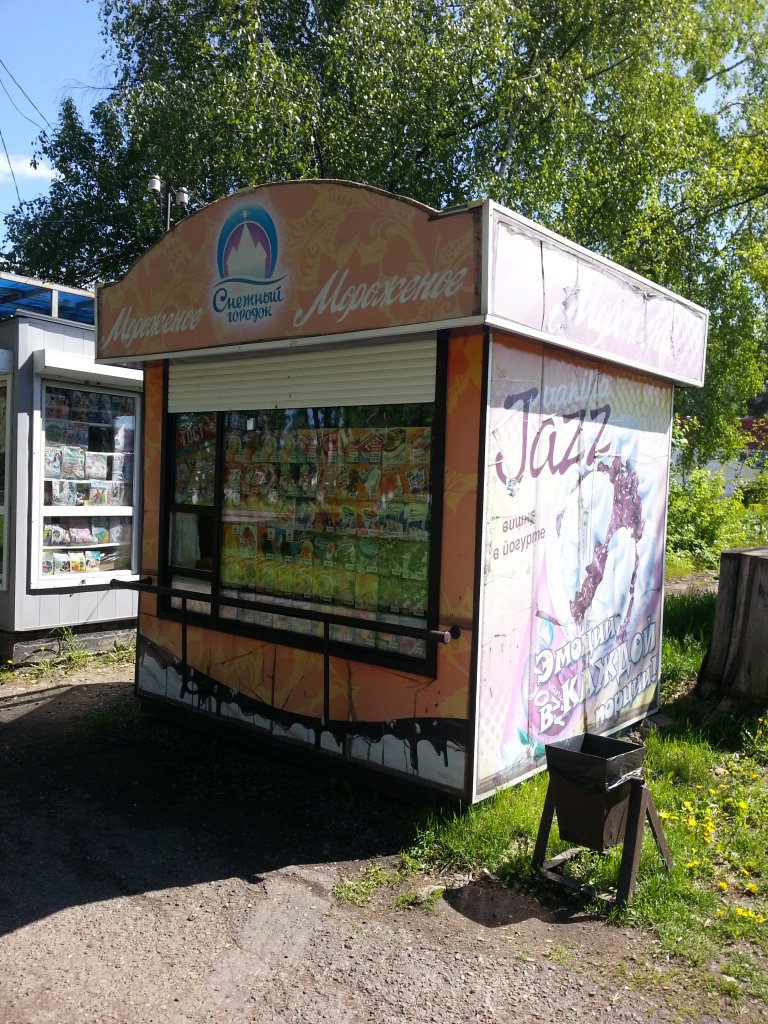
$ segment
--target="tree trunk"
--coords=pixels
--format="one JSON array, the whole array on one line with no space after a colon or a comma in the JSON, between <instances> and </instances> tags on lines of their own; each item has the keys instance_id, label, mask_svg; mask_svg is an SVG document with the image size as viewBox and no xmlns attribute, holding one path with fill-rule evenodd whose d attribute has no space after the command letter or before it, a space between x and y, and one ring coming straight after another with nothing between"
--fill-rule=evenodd
<instances>
[{"instance_id":1,"label":"tree trunk","mask_svg":"<svg viewBox=\"0 0 768 1024\"><path fill-rule=\"evenodd\" d=\"M697 679L697 693L704 699L725 699L746 709L763 709L768 701L768 548L725 550L721 554L719 583L712 638Z\"/></svg>"}]
</instances>

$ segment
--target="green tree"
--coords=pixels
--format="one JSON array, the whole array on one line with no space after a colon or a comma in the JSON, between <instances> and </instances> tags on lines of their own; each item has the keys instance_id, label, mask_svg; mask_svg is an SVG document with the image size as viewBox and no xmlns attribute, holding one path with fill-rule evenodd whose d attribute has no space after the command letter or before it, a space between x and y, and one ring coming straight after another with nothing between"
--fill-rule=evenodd
<instances>
[{"instance_id":1,"label":"green tree","mask_svg":"<svg viewBox=\"0 0 768 1024\"><path fill-rule=\"evenodd\" d=\"M488 195L711 309L707 386L680 393L677 409L689 416L687 459L704 458L718 448L730 454L740 443L734 420L764 384L768 214L766 39L763 5L750 0L706 0L695 6L672 0L465 0L314 0L100 0L105 42L115 70L115 85L84 125L66 101L55 129L40 136L39 151L59 172L48 197L18 206L6 220L9 241L7 268L76 284L118 277L161 231L161 216L143 193L148 175L155 172L187 184L198 203L262 182L301 176L360 180L441 207Z\"/></svg>"}]
</instances>

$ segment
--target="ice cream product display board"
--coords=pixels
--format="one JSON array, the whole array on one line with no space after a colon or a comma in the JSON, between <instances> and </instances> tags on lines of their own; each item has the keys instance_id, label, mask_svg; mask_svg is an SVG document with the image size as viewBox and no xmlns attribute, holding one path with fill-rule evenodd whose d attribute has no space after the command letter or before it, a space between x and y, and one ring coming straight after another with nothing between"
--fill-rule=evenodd
<instances>
[{"instance_id":1,"label":"ice cream product display board","mask_svg":"<svg viewBox=\"0 0 768 1024\"><path fill-rule=\"evenodd\" d=\"M269 598L296 606L296 616L243 609L223 614L241 621L322 636L322 623L301 618L301 608L351 610L372 621L419 625L426 624L430 525L430 465L433 406L424 404L256 410L228 413L219 418L205 413L176 416L170 562L180 570L204 568L214 530L217 431L223 431L219 583L231 596ZM334 625L331 639L423 658L426 642L367 629Z\"/></svg>"},{"instance_id":2,"label":"ice cream product display board","mask_svg":"<svg viewBox=\"0 0 768 1024\"><path fill-rule=\"evenodd\" d=\"M132 396L49 385L44 388L43 413L44 447L43 470L43 515L41 573L42 577L84 576L92 573L131 569L134 470L135 408L136 399Z\"/></svg>"},{"instance_id":3,"label":"ice cream product display board","mask_svg":"<svg viewBox=\"0 0 768 1024\"><path fill-rule=\"evenodd\" d=\"M545 766L545 744L585 732L611 734L643 718L658 705L662 636L663 564L674 383L703 384L707 311L487 200L444 212L351 183L316 181L266 185L216 202L178 224L118 282L98 290L99 358L145 365L141 568L151 582L141 597L137 650L137 687L143 697L257 730L273 739L475 802ZM64 440L60 457L68 473L87 473L85 458ZM110 464L90 459L91 481L111 483Z\"/></svg>"}]
</instances>

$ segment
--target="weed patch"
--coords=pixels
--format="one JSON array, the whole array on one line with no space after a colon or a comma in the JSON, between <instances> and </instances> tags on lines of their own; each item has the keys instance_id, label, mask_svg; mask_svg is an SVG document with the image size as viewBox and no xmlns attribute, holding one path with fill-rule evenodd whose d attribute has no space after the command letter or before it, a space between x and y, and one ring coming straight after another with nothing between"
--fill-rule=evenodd
<instances>
[{"instance_id":1,"label":"weed patch","mask_svg":"<svg viewBox=\"0 0 768 1024\"><path fill-rule=\"evenodd\" d=\"M389 870L379 863L375 863L367 866L365 873L356 879L348 879L335 885L333 889L333 894L339 901L359 906L364 906L370 903L374 895L378 893L382 888L393 885L401 880L402 874L397 870Z\"/></svg>"},{"instance_id":2,"label":"weed patch","mask_svg":"<svg viewBox=\"0 0 768 1024\"><path fill-rule=\"evenodd\" d=\"M113 739L132 739L136 737L139 730L146 728L146 719L137 703L133 703L129 705L93 712L85 718L85 728L90 733Z\"/></svg>"}]
</instances>

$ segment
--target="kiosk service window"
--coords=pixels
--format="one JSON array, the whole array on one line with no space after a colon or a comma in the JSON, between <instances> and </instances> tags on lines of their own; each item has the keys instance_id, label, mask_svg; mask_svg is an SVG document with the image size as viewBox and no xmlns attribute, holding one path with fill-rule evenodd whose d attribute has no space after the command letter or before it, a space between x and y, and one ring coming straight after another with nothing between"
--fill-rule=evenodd
<instances>
[{"instance_id":1,"label":"kiosk service window","mask_svg":"<svg viewBox=\"0 0 768 1024\"><path fill-rule=\"evenodd\" d=\"M168 492L170 503L169 563L174 585L182 585L185 577L195 588L207 580L212 592L231 597L252 598L282 606L279 611L219 607L219 619L322 638L324 622L301 619L301 609L347 614L373 622L425 626L427 617L432 503L431 485L434 402L318 408L257 409L224 413L179 413L172 415L168 435L173 441ZM331 625L330 640L422 659L426 657L425 641L386 634L377 629Z\"/></svg>"}]
</instances>

